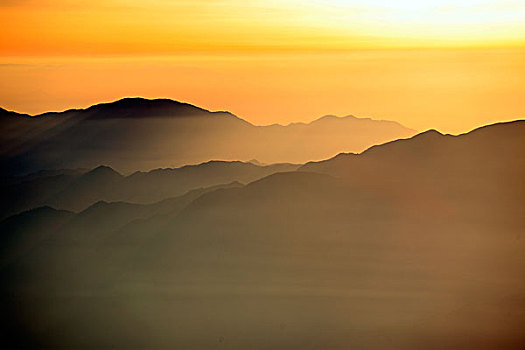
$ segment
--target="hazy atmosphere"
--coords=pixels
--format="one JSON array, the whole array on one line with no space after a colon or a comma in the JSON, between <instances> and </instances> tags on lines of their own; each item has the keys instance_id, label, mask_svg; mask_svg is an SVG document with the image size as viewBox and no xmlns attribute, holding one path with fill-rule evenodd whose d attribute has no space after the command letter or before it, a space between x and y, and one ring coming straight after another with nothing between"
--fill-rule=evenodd
<instances>
[{"instance_id":1,"label":"hazy atmosphere","mask_svg":"<svg viewBox=\"0 0 525 350\"><path fill-rule=\"evenodd\" d=\"M0 259L0 349L100 349L421 350L521 350L525 348L525 213L525 3L521 1L251 0L142 1L0 0Z\"/></svg>"}]
</instances>

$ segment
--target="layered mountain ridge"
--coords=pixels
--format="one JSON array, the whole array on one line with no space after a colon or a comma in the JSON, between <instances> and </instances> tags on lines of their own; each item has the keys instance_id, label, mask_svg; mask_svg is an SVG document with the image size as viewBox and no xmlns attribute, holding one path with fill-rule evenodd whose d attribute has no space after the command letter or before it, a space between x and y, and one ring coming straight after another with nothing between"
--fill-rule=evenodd
<instances>
[{"instance_id":1,"label":"layered mountain ridge","mask_svg":"<svg viewBox=\"0 0 525 350\"><path fill-rule=\"evenodd\" d=\"M72 170L68 169L52 171L43 171L24 176L4 177L0 189L0 219L19 212L45 205L72 211L80 211L99 201L127 201L139 204L148 204L181 195L191 190L230 183L236 181L244 184L277 172L292 171L296 170L300 165L288 164L256 165L252 163L236 161L229 162L223 161L211 161L201 164L184 166L179 168L156 169L148 172L137 172L124 176L108 166L99 166L91 170L82 169Z\"/></svg>"},{"instance_id":2,"label":"layered mountain ridge","mask_svg":"<svg viewBox=\"0 0 525 350\"><path fill-rule=\"evenodd\" d=\"M64 202L81 197L77 193L107 195L122 182L131 181L134 196L152 191L159 182L168 184L160 193L175 189L186 179L188 188L204 181L224 181L154 203L144 204L89 198L90 206L77 213L45 207L17 214L0 222L0 304L2 308L0 336L31 348L112 348L269 349L260 339L271 339L271 349L452 349L520 349L524 348L523 326L525 322L524 239L525 165L525 120L486 126L456 137L431 131L369 148L361 154L342 154L327 160L281 169L240 162L214 162L177 169L164 169L124 176L105 166L90 171L74 170L49 172L6 180L17 184L49 178L33 188L48 194L47 185L63 184L66 176L76 176L62 189L49 196ZM253 178L242 183L225 181L233 175ZM110 178L109 185L98 178Z\"/></svg>"},{"instance_id":3,"label":"layered mountain ridge","mask_svg":"<svg viewBox=\"0 0 525 350\"><path fill-rule=\"evenodd\" d=\"M196 164L216 159L230 161L256 159L263 163L303 163L307 161L324 159L344 151L359 152L373 145L400 138L412 136L416 132L394 122L373 120L369 118L327 116L310 123L294 123L287 125L256 126L228 112L213 112L188 104L166 99L125 98L114 102L95 105L85 109L74 109L61 112L52 112L31 116L5 111L0 114L0 130L4 136L1 141L0 163L5 173L19 174L37 171L42 169L93 168L101 164L106 164L123 173L140 170Z\"/></svg>"}]
</instances>

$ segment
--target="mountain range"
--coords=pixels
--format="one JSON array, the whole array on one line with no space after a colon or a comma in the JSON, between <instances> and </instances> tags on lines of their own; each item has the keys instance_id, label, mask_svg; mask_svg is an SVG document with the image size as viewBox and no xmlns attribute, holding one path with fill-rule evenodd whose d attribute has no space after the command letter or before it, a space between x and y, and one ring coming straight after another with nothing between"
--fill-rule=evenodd
<instances>
[{"instance_id":1,"label":"mountain range","mask_svg":"<svg viewBox=\"0 0 525 350\"><path fill-rule=\"evenodd\" d=\"M99 201L126 201L139 204L147 204L184 194L191 190L235 182L248 183L274 173L297 170L300 165L288 164L258 165L249 162L231 161L212 161L201 164L185 166L173 169L169 168L157 169L147 172L138 171L127 176L121 174L107 166L99 166L93 169L68 169L49 171L42 171L22 176L7 176L3 178L0 187L0 219L27 210L36 208L40 206L50 206L54 208L73 211L80 211Z\"/></svg>"},{"instance_id":2,"label":"mountain range","mask_svg":"<svg viewBox=\"0 0 525 350\"><path fill-rule=\"evenodd\" d=\"M410 137L417 132L394 122L366 118L326 116L309 123L295 123L284 126L280 125L256 126L228 112L213 112L188 104L166 99L125 98L114 102L95 105L85 109L75 109L62 112L51 112L33 116L0 109L0 131L2 135L0 146L0 163L4 174L22 174L47 169L93 168L101 164L105 164L123 173L139 170L182 166L215 160L244 161L255 159L263 163L303 163L308 161L325 159L343 151L360 152L373 145L400 138Z\"/></svg>"},{"instance_id":3,"label":"mountain range","mask_svg":"<svg viewBox=\"0 0 525 350\"><path fill-rule=\"evenodd\" d=\"M301 166L285 165L284 171L273 171L265 177L258 165L243 163L214 163L184 170L193 171L208 166L255 168L256 179L246 184L226 181L232 177L224 177L195 191L183 192L197 183L171 193L173 198L153 203L97 202L77 213L46 206L19 213L0 222L1 237L0 292L2 336L22 346L52 348L314 349L522 349L525 345L522 328L525 323L525 250L523 204L525 200L525 120L486 126L460 136L444 135L432 130L404 139L373 146L360 154L344 153L323 161L309 162ZM53 171L9 179L14 182L35 180L42 176L75 176L68 185L50 196L65 202L81 191L111 193L114 185L90 184L90 177L114 178L116 183L155 175L144 173L124 177L107 166L88 170ZM172 176L183 169L166 170ZM158 194L146 200L158 200Z\"/></svg>"}]
</instances>

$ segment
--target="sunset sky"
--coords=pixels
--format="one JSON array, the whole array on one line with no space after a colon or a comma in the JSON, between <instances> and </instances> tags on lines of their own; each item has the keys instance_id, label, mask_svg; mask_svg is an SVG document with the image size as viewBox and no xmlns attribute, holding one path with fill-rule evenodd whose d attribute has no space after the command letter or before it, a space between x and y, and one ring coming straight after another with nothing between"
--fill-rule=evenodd
<instances>
[{"instance_id":1,"label":"sunset sky","mask_svg":"<svg viewBox=\"0 0 525 350\"><path fill-rule=\"evenodd\" d=\"M418 1L358 0L265 0L194 0L190 1L160 0L141 1L133 0L0 0L0 106L21 112L33 113L82 107L127 96L166 97L188 102L210 109L228 110L255 124L288 123L295 121L309 121L326 114L366 116L378 119L391 119L420 130L431 128L454 133L495 121L525 118L525 1L441 0Z\"/></svg>"}]
</instances>

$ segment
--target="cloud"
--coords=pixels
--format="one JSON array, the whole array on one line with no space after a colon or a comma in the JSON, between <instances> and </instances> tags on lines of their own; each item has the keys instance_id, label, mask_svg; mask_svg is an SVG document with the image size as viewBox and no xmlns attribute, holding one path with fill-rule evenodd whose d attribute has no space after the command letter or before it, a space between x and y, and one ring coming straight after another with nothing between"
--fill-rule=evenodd
<instances>
[{"instance_id":1,"label":"cloud","mask_svg":"<svg viewBox=\"0 0 525 350\"><path fill-rule=\"evenodd\" d=\"M26 64L8 63L0 63L0 68L5 68L20 67L24 67L35 66L37 65L30 64Z\"/></svg>"}]
</instances>

